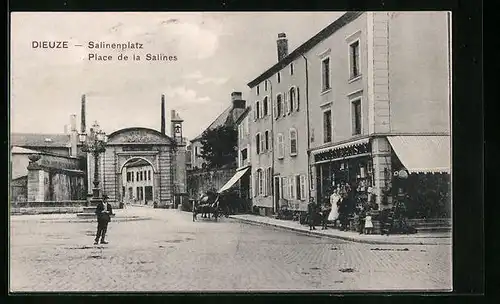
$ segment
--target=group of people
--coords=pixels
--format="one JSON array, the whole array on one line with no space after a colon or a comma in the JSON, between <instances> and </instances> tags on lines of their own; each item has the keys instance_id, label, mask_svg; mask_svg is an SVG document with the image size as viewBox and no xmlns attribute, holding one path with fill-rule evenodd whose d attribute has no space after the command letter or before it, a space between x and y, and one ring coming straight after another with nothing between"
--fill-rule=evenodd
<instances>
[{"instance_id":1,"label":"group of people","mask_svg":"<svg viewBox=\"0 0 500 304\"><path fill-rule=\"evenodd\" d=\"M356 204L355 193L349 185L343 183L334 188L332 194L328 197L319 205L314 202L314 198L311 198L310 202L308 205L308 221L310 230L316 230L316 224L318 221L318 216L321 220L322 230L326 230L328 226L328 222L332 222L334 226L344 231L349 229L349 216L354 213L358 214L359 218L359 225L357 230L361 233L370 234L373 232L373 225L371 216L368 212L370 209L369 204L364 205L357 208ZM371 197L371 191L369 191L369 197Z\"/></svg>"}]
</instances>

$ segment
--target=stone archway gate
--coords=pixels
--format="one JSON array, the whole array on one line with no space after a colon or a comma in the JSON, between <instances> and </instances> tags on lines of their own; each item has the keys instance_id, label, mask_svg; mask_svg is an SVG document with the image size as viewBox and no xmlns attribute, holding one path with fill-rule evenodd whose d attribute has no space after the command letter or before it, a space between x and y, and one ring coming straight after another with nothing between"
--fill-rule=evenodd
<instances>
[{"instance_id":1,"label":"stone archway gate","mask_svg":"<svg viewBox=\"0 0 500 304\"><path fill-rule=\"evenodd\" d=\"M133 159L142 158L151 164L153 168L154 201L157 202L159 207L166 207L173 203L174 198L176 174L178 174L179 161L177 145L170 137L155 130L146 128L125 128L112 133L109 137L105 153L101 154L100 178L102 191L109 196L109 200L113 205L117 205L123 200L122 193L122 169L127 162ZM90 154L88 158L89 178L89 186L92 185L93 169L93 160Z\"/></svg>"}]
</instances>

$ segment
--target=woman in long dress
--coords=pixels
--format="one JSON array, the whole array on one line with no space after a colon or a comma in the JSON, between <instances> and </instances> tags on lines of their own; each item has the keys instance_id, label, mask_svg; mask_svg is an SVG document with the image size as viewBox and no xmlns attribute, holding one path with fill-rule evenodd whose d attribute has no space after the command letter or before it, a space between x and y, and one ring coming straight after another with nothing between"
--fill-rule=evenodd
<instances>
[{"instance_id":1,"label":"woman in long dress","mask_svg":"<svg viewBox=\"0 0 500 304\"><path fill-rule=\"evenodd\" d=\"M338 207L338 202L339 202L341 198L339 194L337 193L337 189L335 189L333 193L330 197L330 202L332 206L331 208L332 208L330 213L328 217L328 221L332 221L335 223L338 218L339 214Z\"/></svg>"}]
</instances>

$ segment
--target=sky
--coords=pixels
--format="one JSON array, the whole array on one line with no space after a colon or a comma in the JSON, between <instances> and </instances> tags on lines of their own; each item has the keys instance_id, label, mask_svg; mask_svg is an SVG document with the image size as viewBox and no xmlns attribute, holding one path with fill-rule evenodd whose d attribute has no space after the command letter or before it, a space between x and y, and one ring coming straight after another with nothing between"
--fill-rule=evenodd
<instances>
[{"instance_id":1,"label":"sky","mask_svg":"<svg viewBox=\"0 0 500 304\"><path fill-rule=\"evenodd\" d=\"M276 39L279 32L287 33L290 52L339 17L343 12L230 13L200 12L193 13L143 12L132 13L120 12L50 12L43 13L17 12L11 14L11 58L10 122L11 132L42 133L63 133L65 125L70 124L70 114L77 114L77 126L80 127L80 107L82 94L86 94L87 126L96 121L107 134L126 127L144 127L160 130L161 95L165 94L166 99L167 133L170 128L170 111L175 109L184 121L183 135L191 139L201 133L230 103L230 94L234 91L242 92L245 100L249 91L247 84L277 62ZM89 41L112 43L141 43L144 49L136 50L88 49ZM33 41L68 41L68 49L51 49L33 48ZM145 61L146 53L176 56L177 61ZM113 61L95 61L88 58L90 53L113 56ZM119 53L130 56L128 61L117 61ZM141 61L131 60L134 53L141 56Z\"/></svg>"}]
</instances>

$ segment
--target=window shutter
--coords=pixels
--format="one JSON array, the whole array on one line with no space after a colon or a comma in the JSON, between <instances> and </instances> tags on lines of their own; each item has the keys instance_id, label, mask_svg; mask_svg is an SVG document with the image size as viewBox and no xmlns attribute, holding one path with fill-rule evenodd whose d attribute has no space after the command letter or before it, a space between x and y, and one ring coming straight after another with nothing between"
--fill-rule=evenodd
<instances>
[{"instance_id":1,"label":"window shutter","mask_svg":"<svg viewBox=\"0 0 500 304\"><path fill-rule=\"evenodd\" d=\"M296 111L299 111L300 103L300 92L298 86L296 89Z\"/></svg>"},{"instance_id":2,"label":"window shutter","mask_svg":"<svg viewBox=\"0 0 500 304\"><path fill-rule=\"evenodd\" d=\"M300 178L300 194L301 200L305 200L306 192L306 182L305 175L301 175Z\"/></svg>"},{"instance_id":3,"label":"window shutter","mask_svg":"<svg viewBox=\"0 0 500 304\"><path fill-rule=\"evenodd\" d=\"M254 174L254 178L252 179L253 181L253 193L254 195L252 196L256 197L258 193L257 189L258 185L258 171L255 171Z\"/></svg>"},{"instance_id":4,"label":"window shutter","mask_svg":"<svg viewBox=\"0 0 500 304\"><path fill-rule=\"evenodd\" d=\"M272 151L273 149L273 143L274 145L273 138L273 133L271 132L269 132L269 142L270 140L269 147L269 151Z\"/></svg>"},{"instance_id":5,"label":"window shutter","mask_svg":"<svg viewBox=\"0 0 500 304\"><path fill-rule=\"evenodd\" d=\"M275 118L276 119L278 115L277 112L277 97L275 101L276 102L272 102L273 112L273 118Z\"/></svg>"},{"instance_id":6,"label":"window shutter","mask_svg":"<svg viewBox=\"0 0 500 304\"><path fill-rule=\"evenodd\" d=\"M267 196L267 170L262 172L263 174L263 189L262 194L265 196Z\"/></svg>"}]
</instances>

